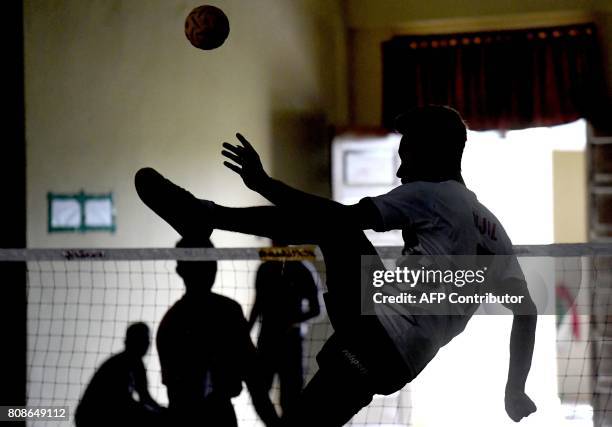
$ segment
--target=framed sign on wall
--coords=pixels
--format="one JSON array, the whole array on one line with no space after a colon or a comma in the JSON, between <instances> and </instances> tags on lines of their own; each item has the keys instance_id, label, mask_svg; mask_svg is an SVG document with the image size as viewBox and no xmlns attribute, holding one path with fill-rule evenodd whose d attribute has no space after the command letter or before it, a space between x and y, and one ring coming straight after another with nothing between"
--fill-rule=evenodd
<instances>
[{"instance_id":1,"label":"framed sign on wall","mask_svg":"<svg viewBox=\"0 0 612 427\"><path fill-rule=\"evenodd\" d=\"M102 231L114 232L116 228L115 219L115 210L113 200L112 193L104 194L88 194L83 191L78 193L70 194L48 193L48 232L79 232Z\"/></svg>"}]
</instances>

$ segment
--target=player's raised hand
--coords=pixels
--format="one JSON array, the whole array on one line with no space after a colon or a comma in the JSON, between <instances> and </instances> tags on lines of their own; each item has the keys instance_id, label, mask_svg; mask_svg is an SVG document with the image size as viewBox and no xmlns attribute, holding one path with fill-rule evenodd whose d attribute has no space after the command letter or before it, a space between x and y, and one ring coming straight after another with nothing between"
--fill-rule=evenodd
<instances>
[{"instance_id":1,"label":"player's raised hand","mask_svg":"<svg viewBox=\"0 0 612 427\"><path fill-rule=\"evenodd\" d=\"M526 417L537 410L535 403L531 400L527 394L521 391L512 392L510 391L506 391L505 400L505 408L508 415L513 421L518 422L523 418Z\"/></svg>"},{"instance_id":2,"label":"player's raised hand","mask_svg":"<svg viewBox=\"0 0 612 427\"><path fill-rule=\"evenodd\" d=\"M223 146L222 155L231 161L224 161L224 165L228 168L240 175L243 181L248 188L255 191L259 191L265 182L269 178L263 168L259 155L253 147L245 137L238 132L236 136L241 145L233 145L225 142L221 145Z\"/></svg>"}]
</instances>

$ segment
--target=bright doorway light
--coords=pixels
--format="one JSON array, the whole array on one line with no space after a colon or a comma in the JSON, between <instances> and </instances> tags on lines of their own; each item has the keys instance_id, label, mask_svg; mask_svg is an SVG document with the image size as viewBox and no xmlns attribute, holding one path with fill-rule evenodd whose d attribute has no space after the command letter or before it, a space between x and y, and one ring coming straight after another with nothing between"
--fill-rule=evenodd
<instances>
[{"instance_id":1,"label":"bright doorway light","mask_svg":"<svg viewBox=\"0 0 612 427\"><path fill-rule=\"evenodd\" d=\"M462 165L463 176L467 185L478 197L499 219L515 244L549 244L554 242L553 213L553 151L584 151L586 146L586 123L583 119L568 124L547 128L541 127L508 132L504 135L496 131L478 132L469 132Z\"/></svg>"}]
</instances>

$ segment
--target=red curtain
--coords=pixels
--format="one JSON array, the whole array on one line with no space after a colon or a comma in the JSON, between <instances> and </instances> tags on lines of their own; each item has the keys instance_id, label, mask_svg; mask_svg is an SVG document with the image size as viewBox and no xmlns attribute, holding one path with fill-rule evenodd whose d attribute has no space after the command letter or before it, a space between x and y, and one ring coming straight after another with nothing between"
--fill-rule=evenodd
<instances>
[{"instance_id":1,"label":"red curtain","mask_svg":"<svg viewBox=\"0 0 612 427\"><path fill-rule=\"evenodd\" d=\"M463 115L472 130L498 129L503 130L555 125L599 114L605 102L605 85L594 24L586 24L552 28L427 36L400 36L383 43L383 126L392 129L394 116L408 109L429 104L442 104L454 107Z\"/></svg>"}]
</instances>

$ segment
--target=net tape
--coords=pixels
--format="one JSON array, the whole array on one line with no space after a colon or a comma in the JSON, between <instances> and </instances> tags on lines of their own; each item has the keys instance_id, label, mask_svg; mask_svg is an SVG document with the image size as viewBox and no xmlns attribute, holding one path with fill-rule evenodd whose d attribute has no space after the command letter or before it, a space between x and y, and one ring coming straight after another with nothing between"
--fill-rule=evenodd
<instances>
[{"instance_id":1,"label":"net tape","mask_svg":"<svg viewBox=\"0 0 612 427\"><path fill-rule=\"evenodd\" d=\"M127 261L136 260L267 260L275 259L280 260L296 260L300 259L309 260L322 260L322 255L320 249L310 246L295 246L286 248L255 248L251 247L239 248L66 248L58 249L54 248L10 249L0 249L0 261L46 261L123 260ZM515 254L520 257L544 257L612 256L612 243L589 243L585 244L516 245L514 247ZM382 246L376 248L382 259L401 257L401 246Z\"/></svg>"}]
</instances>

